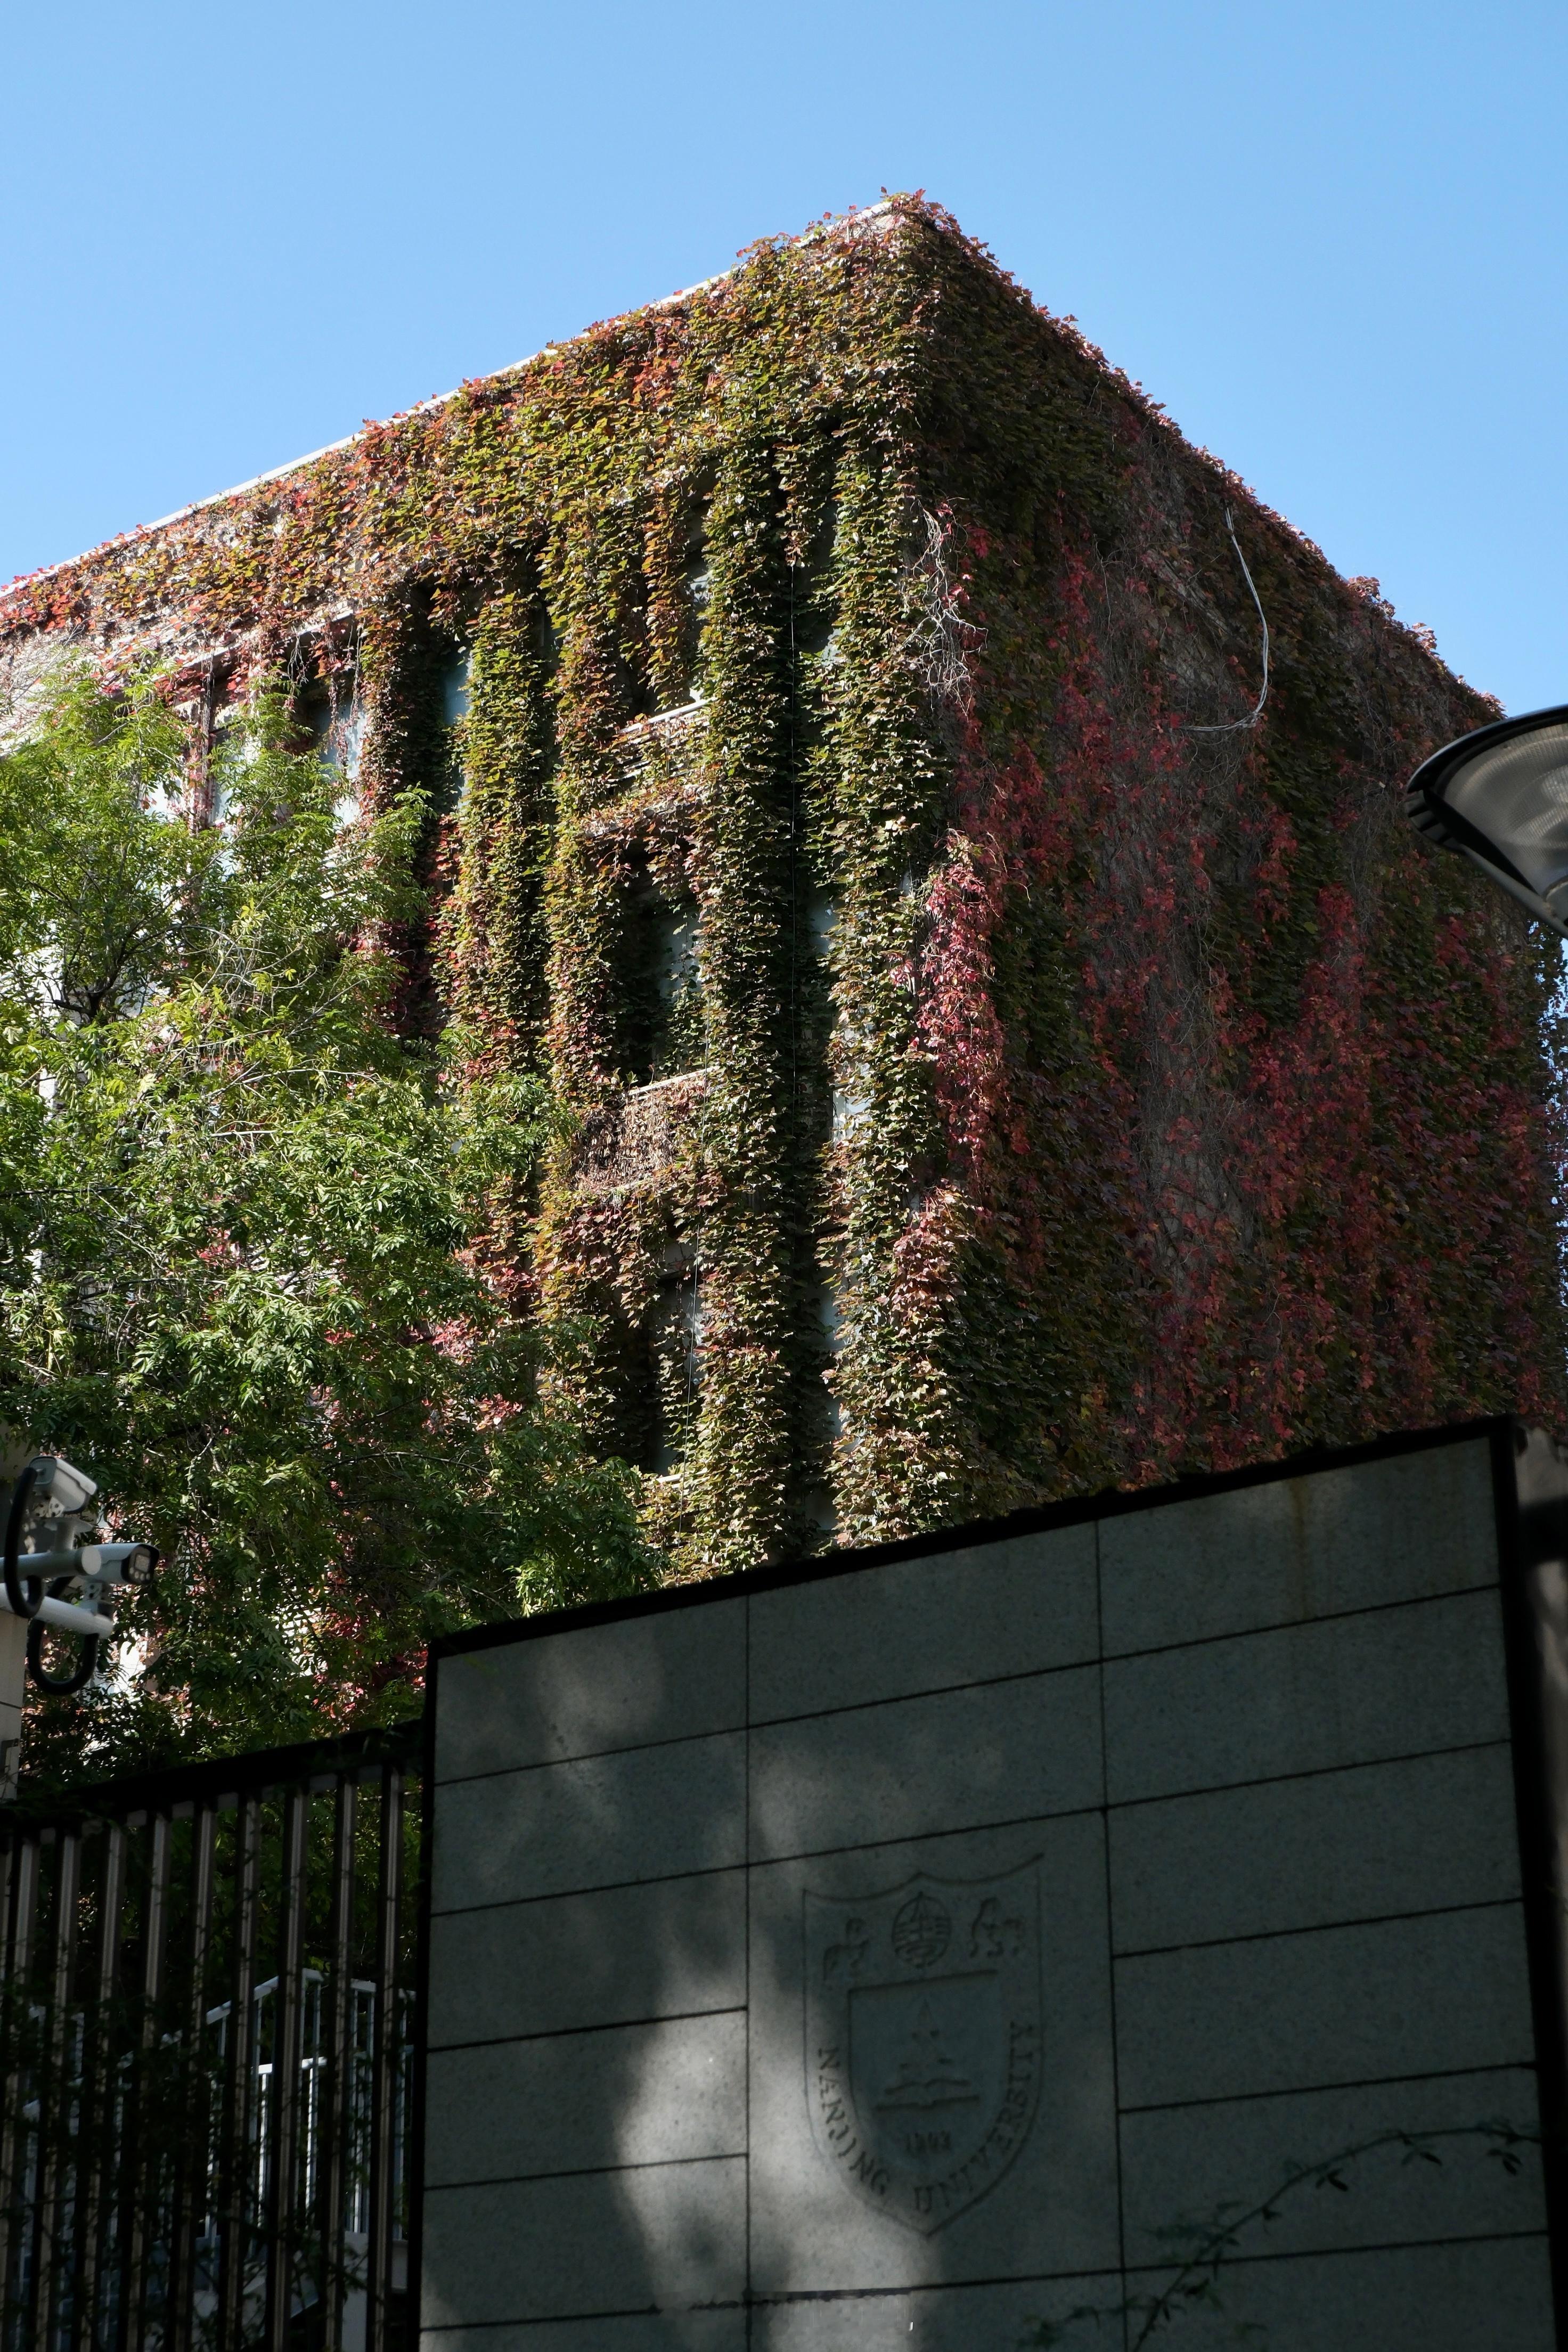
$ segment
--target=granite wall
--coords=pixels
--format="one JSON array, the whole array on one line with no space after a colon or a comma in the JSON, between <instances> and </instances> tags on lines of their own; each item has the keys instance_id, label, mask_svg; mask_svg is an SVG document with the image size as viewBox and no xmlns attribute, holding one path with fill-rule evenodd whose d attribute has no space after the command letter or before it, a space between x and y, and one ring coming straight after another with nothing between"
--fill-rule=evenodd
<instances>
[{"instance_id":1,"label":"granite wall","mask_svg":"<svg viewBox=\"0 0 1568 2352\"><path fill-rule=\"evenodd\" d=\"M1345 1457L1328 1466L1043 1515L1028 1526L679 1590L644 1606L496 1630L447 1645L436 1664L422 2352L1003 2352L1083 2304L1108 2309L1169 2279L1171 2225L1263 2200L1289 2173L1387 2132L1431 2133L1436 2163L1382 2147L1246 2229L1221 2276L1226 2315L1186 2314L1180 2340L1217 2343L1242 2318L1292 2352L1545 2348L1554 2341L1542 2166L1532 2140L1511 2172L1473 2125L1541 2128L1521 1843L1496 1486L1508 1482L1509 1433L1496 1426Z\"/></svg>"}]
</instances>

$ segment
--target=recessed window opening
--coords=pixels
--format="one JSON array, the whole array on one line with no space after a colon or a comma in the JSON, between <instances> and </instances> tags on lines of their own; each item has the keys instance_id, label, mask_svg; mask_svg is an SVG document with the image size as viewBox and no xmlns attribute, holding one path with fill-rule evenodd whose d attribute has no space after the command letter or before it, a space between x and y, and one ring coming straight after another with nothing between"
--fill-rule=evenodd
<instances>
[{"instance_id":1,"label":"recessed window opening","mask_svg":"<svg viewBox=\"0 0 1568 2352\"><path fill-rule=\"evenodd\" d=\"M362 811L358 787L366 729L366 713L358 690L358 665L351 668L316 678L299 697L299 717L310 736L319 761L325 769L338 772L345 786L334 804L334 814L340 827L354 823Z\"/></svg>"},{"instance_id":2,"label":"recessed window opening","mask_svg":"<svg viewBox=\"0 0 1568 2352\"><path fill-rule=\"evenodd\" d=\"M226 719L226 686L215 665L208 670L195 696L175 705L189 733L184 781L181 783L161 782L153 785L147 804L157 815L195 827L214 822L213 800L219 784L213 759Z\"/></svg>"},{"instance_id":3,"label":"recessed window opening","mask_svg":"<svg viewBox=\"0 0 1568 2352\"><path fill-rule=\"evenodd\" d=\"M627 1052L632 1083L649 1083L702 1068L707 1059L706 1019L702 988L700 918L694 896L681 889L667 890L643 867L630 883L626 916Z\"/></svg>"},{"instance_id":4,"label":"recessed window opening","mask_svg":"<svg viewBox=\"0 0 1568 2352\"><path fill-rule=\"evenodd\" d=\"M467 717L468 713L471 656L468 649L460 647L442 667L439 685L441 724L449 730Z\"/></svg>"},{"instance_id":5,"label":"recessed window opening","mask_svg":"<svg viewBox=\"0 0 1568 2352\"><path fill-rule=\"evenodd\" d=\"M565 642L565 628L558 625L549 609L542 603L535 606L532 627L534 651L552 677L559 667Z\"/></svg>"},{"instance_id":6,"label":"recessed window opening","mask_svg":"<svg viewBox=\"0 0 1568 2352\"><path fill-rule=\"evenodd\" d=\"M802 901L802 927L810 950L819 957L826 957L830 952L834 932L838 919L837 899L829 891L815 886L806 891Z\"/></svg>"},{"instance_id":7,"label":"recessed window opening","mask_svg":"<svg viewBox=\"0 0 1568 2352\"><path fill-rule=\"evenodd\" d=\"M658 1078L700 1067L706 1057L706 1037L700 958L700 916L694 900L689 898L674 903L663 902L655 909L656 974L659 1001L659 1019L655 1038L652 1076Z\"/></svg>"},{"instance_id":8,"label":"recessed window opening","mask_svg":"<svg viewBox=\"0 0 1568 2352\"><path fill-rule=\"evenodd\" d=\"M700 1271L690 1248L676 1242L665 1251L663 1277L650 1313L648 1328L658 1430L650 1467L662 1475L676 1468L688 1452L695 1430L701 1384L702 1300Z\"/></svg>"},{"instance_id":9,"label":"recessed window opening","mask_svg":"<svg viewBox=\"0 0 1568 2352\"><path fill-rule=\"evenodd\" d=\"M843 1351L846 1337L837 1284L825 1277L813 1286L814 1319L826 1360L822 1375L825 1385L829 1381L832 1367ZM842 1415L839 1402L831 1387L826 1385L827 1433L830 1441L836 1441L842 1432Z\"/></svg>"},{"instance_id":10,"label":"recessed window opening","mask_svg":"<svg viewBox=\"0 0 1568 2352\"><path fill-rule=\"evenodd\" d=\"M829 500L804 563L794 571L793 641L797 656L826 669L838 661L837 631L838 610L834 562L837 521L836 502Z\"/></svg>"},{"instance_id":11,"label":"recessed window opening","mask_svg":"<svg viewBox=\"0 0 1568 2352\"><path fill-rule=\"evenodd\" d=\"M685 646L684 681L688 701L697 703L705 699L705 638L710 623L712 594L711 567L705 537L706 520L705 513L695 529L682 576L682 592L685 604L684 633Z\"/></svg>"},{"instance_id":12,"label":"recessed window opening","mask_svg":"<svg viewBox=\"0 0 1568 2352\"><path fill-rule=\"evenodd\" d=\"M334 760L347 781L357 785L360 773L366 730L366 716L363 705L355 691L351 701L335 715L333 723Z\"/></svg>"},{"instance_id":13,"label":"recessed window opening","mask_svg":"<svg viewBox=\"0 0 1568 2352\"><path fill-rule=\"evenodd\" d=\"M242 704L224 699L213 710L211 746L208 755L205 813L206 824L222 827L230 816L233 802L231 778L236 756L243 766L249 766L256 759L258 748L254 736L245 729L246 713Z\"/></svg>"},{"instance_id":14,"label":"recessed window opening","mask_svg":"<svg viewBox=\"0 0 1568 2352\"><path fill-rule=\"evenodd\" d=\"M801 1497L801 1512L814 1531L816 1544L818 1549L826 1549L831 1546L839 1528L838 1513L830 1490L825 1484L817 1483L804 1488Z\"/></svg>"}]
</instances>

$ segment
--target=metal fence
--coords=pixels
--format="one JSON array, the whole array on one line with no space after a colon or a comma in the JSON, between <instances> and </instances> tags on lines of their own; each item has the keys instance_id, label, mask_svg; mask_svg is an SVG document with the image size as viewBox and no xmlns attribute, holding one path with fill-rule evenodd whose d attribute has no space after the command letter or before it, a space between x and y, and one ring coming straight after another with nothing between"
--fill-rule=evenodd
<instances>
[{"instance_id":1,"label":"metal fence","mask_svg":"<svg viewBox=\"0 0 1568 2352\"><path fill-rule=\"evenodd\" d=\"M0 2352L403 2352L405 2337L415 1998L417 1727L410 1727L96 1786L51 1809L10 1806L0 1818Z\"/></svg>"}]
</instances>

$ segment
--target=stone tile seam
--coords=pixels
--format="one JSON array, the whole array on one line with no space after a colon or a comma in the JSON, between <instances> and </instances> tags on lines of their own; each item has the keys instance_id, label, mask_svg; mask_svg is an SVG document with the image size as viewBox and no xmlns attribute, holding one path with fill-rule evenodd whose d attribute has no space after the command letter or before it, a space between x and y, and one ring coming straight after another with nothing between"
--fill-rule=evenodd
<instances>
[{"instance_id":1,"label":"stone tile seam","mask_svg":"<svg viewBox=\"0 0 1568 2352\"><path fill-rule=\"evenodd\" d=\"M761 2292L725 2301L655 2305L430 2325L421 2328L421 2338L456 2336L492 2328L531 2329L595 2321L691 2316L702 2314L854 2303L910 2302L919 2297L1057 2284L1079 2280L1108 2280L1118 2276L1115 2268L1101 2265L1060 2271L991 2274L896 2286ZM1449 2246L1508 2245L1545 2242L1546 2231L1537 2229L1491 2231L1432 2239L1393 2240L1366 2244L1227 2256L1227 2263L1244 2263L1252 2267L1443 2249ZM1121 2276L1142 2280L1168 2276L1179 2266L1168 2262L1128 2265Z\"/></svg>"},{"instance_id":2,"label":"stone tile seam","mask_svg":"<svg viewBox=\"0 0 1568 2352\"><path fill-rule=\"evenodd\" d=\"M1194 1651L1228 1642L1237 1643L1306 1632L1313 1628L1404 1611L1428 1609L1498 1592L1496 1579L1487 1582L1302 1618L1294 1618L1199 1636L1190 1640L1089 1654L1053 1665L937 1685L784 1715L740 1719L698 1732L580 1750L489 1771L435 1776L443 1790L616 1757L644 1754L711 1739L740 1738L749 1732L774 1729L1001 1686Z\"/></svg>"},{"instance_id":3,"label":"stone tile seam","mask_svg":"<svg viewBox=\"0 0 1568 2352\"><path fill-rule=\"evenodd\" d=\"M1118 2111L1118 2121L1135 2116L1223 2108L1268 2100L1298 2100L1308 2097L1339 2095L1345 2093L1452 2083L1505 2073L1535 2078L1538 2071L1534 2055L1525 2058L1501 2058L1473 2066L1390 2076L1315 2081L1257 2090L1227 2093L1215 2097L1173 2100L1123 2105Z\"/></svg>"},{"instance_id":4,"label":"stone tile seam","mask_svg":"<svg viewBox=\"0 0 1568 2352\"><path fill-rule=\"evenodd\" d=\"M1371 1772L1425 1763L1450 1757L1488 1753L1511 1758L1512 1742L1506 1735L1441 1747L1303 1768L1287 1773L1261 1776L1243 1782L1220 1782L1154 1796L1109 1801L1106 1809L1110 1813L1122 1813L1222 1797L1246 1789L1279 1787L1298 1781L1316 1780L1352 1772Z\"/></svg>"},{"instance_id":5,"label":"stone tile seam","mask_svg":"<svg viewBox=\"0 0 1568 2352\"><path fill-rule=\"evenodd\" d=\"M521 1780L537 1773L611 1759L659 1753L674 1748L693 1748L715 1741L742 1741L749 1728L742 1720L732 1724L695 1733L688 1732L659 1738L581 1751L518 1765L501 1766L487 1771L443 1776L437 1769L437 1784L443 1791L502 1779Z\"/></svg>"},{"instance_id":6,"label":"stone tile seam","mask_svg":"<svg viewBox=\"0 0 1568 2352\"><path fill-rule=\"evenodd\" d=\"M702 1732L672 1734L665 1738L578 1751L525 1764L498 1767L490 1771L437 1776L443 1790L500 1778L520 1779L532 1773L614 1758L651 1754L673 1748L721 1739L744 1740L752 1733L821 1722L1014 1685L1052 1680L1066 1675L1092 1673L1103 1663L1092 1654L1051 1665L901 1691L845 1704L710 1727Z\"/></svg>"},{"instance_id":7,"label":"stone tile seam","mask_svg":"<svg viewBox=\"0 0 1568 2352\"><path fill-rule=\"evenodd\" d=\"M900 2285L759 2291L750 2297L753 2307L780 2309L833 2304L913 2300L916 2296L991 2291L998 2288L1023 2287L1082 2279L1111 2279L1118 2275L1116 2264L1057 2272L985 2274L971 2278L918 2282Z\"/></svg>"},{"instance_id":8,"label":"stone tile seam","mask_svg":"<svg viewBox=\"0 0 1568 2352\"><path fill-rule=\"evenodd\" d=\"M715 2147L696 2154L626 2163L574 2167L541 2171L523 2171L490 2176L458 2175L426 2179L426 2187L434 2195L584 2179L628 2179L712 2163L745 2163L749 2156L745 2147ZM1170 2112L1190 2113L1203 2107L1216 2109L1256 2103L1262 2098L1299 2099L1305 2096L1333 2096L1348 2090L1383 2085L1336 2084L1303 2086L1295 2091L1239 2094L1211 2101L1174 2102L1166 2106L1118 2108L1118 2121ZM1387 2087L1397 2087L1402 2082L1415 2085L1468 2079L1470 2069L1454 2075L1390 2078ZM1533 2069L1506 2064L1472 2071L1484 2074L1511 2072L1528 2078ZM1412 2136L1419 2140L1422 2128L1412 2126Z\"/></svg>"},{"instance_id":9,"label":"stone tile seam","mask_svg":"<svg viewBox=\"0 0 1568 2352\"><path fill-rule=\"evenodd\" d=\"M1209 1951L1310 1937L1358 1932L1370 1927L1402 1925L1424 1919L1461 1916L1508 1909L1522 1910L1522 1894L1454 1904L1436 1905L1397 1912L1310 1921L1292 1927L1249 1931L1227 1937L1199 1939L1160 1946L1112 1949L1113 1963L1165 1958L1194 1951Z\"/></svg>"},{"instance_id":10,"label":"stone tile seam","mask_svg":"<svg viewBox=\"0 0 1568 2352\"><path fill-rule=\"evenodd\" d=\"M1324 2245L1297 2250L1280 2250L1252 2254L1227 2252L1225 2266L1242 2265L1256 2267L1298 2262L1351 2258L1423 2251L1440 2251L1451 2247L1546 2242L1548 2233L1543 2228L1446 2233L1440 2237L1383 2240L1351 2245ZM1126 2266L1128 2279L1168 2276L1179 2266L1168 2261L1162 2263L1141 2263Z\"/></svg>"},{"instance_id":11,"label":"stone tile seam","mask_svg":"<svg viewBox=\"0 0 1568 2352\"><path fill-rule=\"evenodd\" d=\"M1391 1756L1366 1756L1334 1764L1308 1766L1290 1772L1261 1775L1160 1792L1075 1805L1049 1812L984 1820L952 1829L908 1831L875 1843L797 1850L758 1860L693 1865L651 1876L549 1888L531 1895L507 1896L492 1903L431 1906L432 1921L477 1916L545 1902L574 1900L645 1886L682 1885L695 1880L724 1877L855 1853L877 1853L914 1843L933 1844L944 1840L1093 1816L1107 1818L1139 1808L1289 1784L1353 1770L1363 1770L1505 1747L1508 1741L1492 1738L1436 1748L1401 1751Z\"/></svg>"},{"instance_id":12,"label":"stone tile seam","mask_svg":"<svg viewBox=\"0 0 1568 2352\"><path fill-rule=\"evenodd\" d=\"M554 1634L658 1616L675 1610L756 1599L889 1567L987 1549L999 1541L1028 1540L1187 1506L1200 1506L1244 1492L1289 1486L1325 1472L1337 1481L1381 1463L1463 1444L1486 1453L1512 1416L1485 1415L1473 1423L1389 1435L1332 1451L1336 1458L1325 1465L1319 1448L1231 1472L1199 1474L1168 1486L1130 1490L1108 1489L987 1520L814 1556L763 1569L687 1580L629 1600L592 1603L532 1618L504 1620L439 1638L437 1652L443 1659L505 1647ZM570 1621L552 1628L544 1620L552 1613ZM1489 1533L1483 1545L1489 1554L1496 1548Z\"/></svg>"},{"instance_id":13,"label":"stone tile seam","mask_svg":"<svg viewBox=\"0 0 1568 2352\"><path fill-rule=\"evenodd\" d=\"M475 2319L442 2324L421 2323L418 2343L442 2336L461 2336L500 2328L521 2330L580 2325L585 2322L617 2322L625 2320L689 2317L701 2314L742 2311L746 2307L742 2301L714 2302L697 2304L640 2305L530 2316Z\"/></svg>"},{"instance_id":14,"label":"stone tile seam","mask_svg":"<svg viewBox=\"0 0 1568 2352\"><path fill-rule=\"evenodd\" d=\"M633 2032L678 2022L699 2021L720 2017L747 2017L748 2003L730 2001L715 2008L658 2012L629 2019L615 2019L589 2025L546 2028L534 2032L493 2035L461 2042L430 2042L427 2046L430 2056L458 2053L464 2051L499 2049L598 2034Z\"/></svg>"},{"instance_id":15,"label":"stone tile seam","mask_svg":"<svg viewBox=\"0 0 1568 2352\"><path fill-rule=\"evenodd\" d=\"M689 1885L696 1881L746 1877L749 1865L742 1861L698 1865L650 1877L639 1877L556 1888L531 1895L506 1896L492 1902L444 1907L432 1902L431 1921L479 1916L489 1913L520 1909L548 1902L572 1902L647 1887Z\"/></svg>"},{"instance_id":16,"label":"stone tile seam","mask_svg":"<svg viewBox=\"0 0 1568 2352\"><path fill-rule=\"evenodd\" d=\"M739 1738L749 1731L777 1731L790 1724L819 1724L839 1715L868 1715L878 1707L909 1707L930 1698L952 1698L963 1691L995 1691L1010 1682L1047 1682L1057 1675L1081 1675L1101 1665L1128 1665L1140 1658L1172 1658L1193 1649L1212 1649L1219 1642L1259 1642L1273 1635L1309 1632L1316 1625L1342 1625L1352 1618L1387 1616L1397 1609L1433 1609L1498 1591L1498 1580L1479 1585L1455 1585L1445 1592L1420 1592L1390 1601L1370 1601L1360 1609L1335 1609L1310 1618L1278 1618L1266 1625L1241 1625L1226 1633L1203 1633L1188 1642L1157 1642L1139 1649L1111 1649L1048 1665L1031 1665L1010 1675L974 1675L964 1682L932 1682L914 1691L887 1691L877 1698L850 1698L836 1707L804 1707L794 1715L753 1715L697 1731L674 1731L666 1738L617 1743L612 1748L575 1748L561 1757L540 1757L530 1764L501 1764L495 1770L434 1774L438 1788L464 1788L474 1780L501 1780L532 1771L553 1771L562 1764L591 1764L601 1757L650 1754L660 1748L688 1748L700 1740Z\"/></svg>"},{"instance_id":17,"label":"stone tile seam","mask_svg":"<svg viewBox=\"0 0 1568 2352\"><path fill-rule=\"evenodd\" d=\"M447 2195L475 2190L589 2179L628 2179L704 2165L745 2163L748 2152L742 2148L715 2148L700 2155L645 2159L630 2163L573 2167L544 2171L432 2179L426 2175L426 2192Z\"/></svg>"},{"instance_id":18,"label":"stone tile seam","mask_svg":"<svg viewBox=\"0 0 1568 2352\"><path fill-rule=\"evenodd\" d=\"M1237 1780L1209 1782L1149 1794L1111 1798L1106 1810L1110 1816L1157 1804L1215 1797L1254 1789L1277 1788L1350 1771L1361 1771L1483 1750L1510 1748L1509 1738L1496 1737L1412 1750L1405 1749L1387 1755L1363 1755L1335 1763L1302 1766L1289 1771L1250 1775Z\"/></svg>"},{"instance_id":19,"label":"stone tile seam","mask_svg":"<svg viewBox=\"0 0 1568 2352\"><path fill-rule=\"evenodd\" d=\"M1231 1643L1239 1643L1306 1633L1320 1627L1399 1612L1447 1607L1456 1601L1498 1595L1500 1588L1495 1576L1489 1581L1449 1589L1434 1594L1417 1594L1310 1616L1286 1619L1193 1637L1189 1640L1106 1652L1102 1663L1110 1667L1147 1658L1174 1655Z\"/></svg>"},{"instance_id":20,"label":"stone tile seam","mask_svg":"<svg viewBox=\"0 0 1568 2352\"><path fill-rule=\"evenodd\" d=\"M616 2309L447 2323L423 2327L422 2336L454 2335L481 2328L533 2328L591 2321L692 2315L699 2314L831 2304L887 2302L929 2295L1111 2279L1119 2275L1117 2264L1101 2264L1044 2272L983 2273L968 2278L890 2285L798 2290L757 2291L741 2298L689 2303L650 2304Z\"/></svg>"},{"instance_id":21,"label":"stone tile seam","mask_svg":"<svg viewBox=\"0 0 1568 2352\"><path fill-rule=\"evenodd\" d=\"M754 1859L688 1868L650 1877L552 1887L530 1896L510 1896L498 1903L447 1906L432 1904L431 1922L516 1907L525 1903L574 1900L646 1886L682 1884L700 1876L742 1875L849 1854L885 1853L889 1847L937 1844L949 1838L963 1838L1075 1820L1103 1819L1105 1808L1098 1802L1088 1802L1045 1813L981 1819L947 1829L912 1829L870 1844L863 1841L840 1846L795 1850Z\"/></svg>"},{"instance_id":22,"label":"stone tile seam","mask_svg":"<svg viewBox=\"0 0 1568 2352\"><path fill-rule=\"evenodd\" d=\"M972 1677L826 1706L754 1718L746 1727L751 1734L785 1729L797 1725L816 1724L902 1706L924 1704L973 1692L991 1692L1013 1685L1048 1681L1070 1675L1081 1675L1096 1671L1103 1662L1093 1653L1048 1664Z\"/></svg>"}]
</instances>

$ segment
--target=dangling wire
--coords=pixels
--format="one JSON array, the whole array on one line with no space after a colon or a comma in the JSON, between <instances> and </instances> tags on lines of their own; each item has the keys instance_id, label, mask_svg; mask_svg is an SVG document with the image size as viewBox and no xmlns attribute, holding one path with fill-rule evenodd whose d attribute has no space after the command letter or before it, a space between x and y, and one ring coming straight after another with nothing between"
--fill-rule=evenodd
<instances>
[{"instance_id":1,"label":"dangling wire","mask_svg":"<svg viewBox=\"0 0 1568 2352\"><path fill-rule=\"evenodd\" d=\"M1225 509L1226 527L1257 610L1261 630L1262 654L1262 687L1257 704L1248 717L1238 721L1203 725L1187 725L1183 731L1204 732L1246 731L1257 727L1266 705L1269 686L1269 633L1266 615L1251 573L1234 530L1231 509Z\"/></svg>"}]
</instances>

